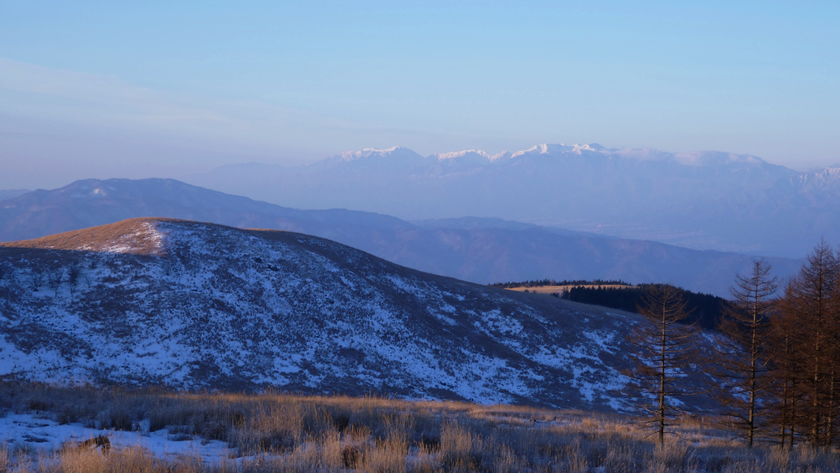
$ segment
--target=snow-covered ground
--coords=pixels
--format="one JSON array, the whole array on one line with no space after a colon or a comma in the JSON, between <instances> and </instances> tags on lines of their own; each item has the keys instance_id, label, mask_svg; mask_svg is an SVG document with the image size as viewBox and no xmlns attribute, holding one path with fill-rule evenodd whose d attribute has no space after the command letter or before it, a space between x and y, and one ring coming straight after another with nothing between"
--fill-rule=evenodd
<instances>
[{"instance_id":1,"label":"snow-covered ground","mask_svg":"<svg viewBox=\"0 0 840 473\"><path fill-rule=\"evenodd\" d=\"M140 219L121 223L113 241L78 235L78 249L0 248L0 375L25 380L71 383L159 384L181 389L284 390L359 395L371 392L408 398L467 400L483 404L524 403L565 408L626 410L630 404L621 370L627 365L624 335L638 316L574 304L553 297L504 291L410 270L328 240L286 232L251 231L185 221Z\"/></svg>"},{"instance_id":2,"label":"snow-covered ground","mask_svg":"<svg viewBox=\"0 0 840 473\"><path fill-rule=\"evenodd\" d=\"M9 450L22 449L29 451L40 451L53 452L65 446L72 446L96 437L103 436L108 437L112 450L128 447L141 447L160 458L200 457L203 463L216 463L234 456L235 451L229 448L225 442L196 439L186 439L182 436L169 434L168 428L152 432L148 432L148 422L143 422L135 432L116 431L91 428L75 423L60 425L51 419L31 414L21 414L9 413L4 417L0 417L0 441L5 442Z\"/></svg>"}]
</instances>

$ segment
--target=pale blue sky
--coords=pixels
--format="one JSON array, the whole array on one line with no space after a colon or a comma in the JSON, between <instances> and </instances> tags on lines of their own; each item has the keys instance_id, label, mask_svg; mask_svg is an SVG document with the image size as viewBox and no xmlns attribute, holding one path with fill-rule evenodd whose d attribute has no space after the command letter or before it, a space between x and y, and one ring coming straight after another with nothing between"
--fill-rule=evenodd
<instances>
[{"instance_id":1,"label":"pale blue sky","mask_svg":"<svg viewBox=\"0 0 840 473\"><path fill-rule=\"evenodd\" d=\"M758 155L769 161L799 169L840 163L840 2L828 2L576 2L384 2L134 2L0 2L0 187L55 187L83 177L177 176L231 162L256 161L291 164L311 161L346 150L403 145L425 154L471 148L492 152L527 148L538 143L598 143L611 147L648 147L685 152L711 149Z\"/></svg>"}]
</instances>

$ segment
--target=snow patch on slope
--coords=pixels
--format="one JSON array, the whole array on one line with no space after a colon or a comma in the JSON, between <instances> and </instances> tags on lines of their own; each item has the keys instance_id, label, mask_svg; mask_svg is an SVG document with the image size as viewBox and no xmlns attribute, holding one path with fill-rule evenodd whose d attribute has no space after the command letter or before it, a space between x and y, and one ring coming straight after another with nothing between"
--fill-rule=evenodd
<instances>
[{"instance_id":1,"label":"snow patch on slope","mask_svg":"<svg viewBox=\"0 0 840 473\"><path fill-rule=\"evenodd\" d=\"M111 246L100 252L86 251L64 257L81 272L74 285L64 278L56 286L46 282L42 260L53 261L52 253L32 249L24 258L0 256L0 293L9 296L0 303L0 375L43 381L161 384L187 389L208 388L262 389L268 386L295 391L362 393L373 391L413 398L463 399L484 403L528 402L546 405L587 408L623 405L617 392L624 383L616 365L626 323L623 317L581 313L568 309L560 299L525 295L434 277L396 266L339 244L297 234L250 231L186 222L160 221L139 225L131 237L153 242L160 254L154 257L132 254L127 247Z\"/></svg>"}]
</instances>

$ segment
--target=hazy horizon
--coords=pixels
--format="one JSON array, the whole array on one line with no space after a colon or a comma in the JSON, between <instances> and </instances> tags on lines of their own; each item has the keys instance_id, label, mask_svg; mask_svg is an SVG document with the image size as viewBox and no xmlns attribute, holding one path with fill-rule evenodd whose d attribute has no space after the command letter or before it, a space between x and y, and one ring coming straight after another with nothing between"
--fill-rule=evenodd
<instances>
[{"instance_id":1,"label":"hazy horizon","mask_svg":"<svg viewBox=\"0 0 840 473\"><path fill-rule=\"evenodd\" d=\"M44 181L52 184L36 186L19 184L26 181L25 177L21 179L23 173L17 175L15 179L8 182L19 183L0 187L0 191L18 189L35 190L40 189L51 190L60 188L80 180L91 179L140 179L157 178L185 180L231 165L251 164L277 165L290 167L303 166L344 154L370 150L385 151L395 148L406 148L422 156L427 157L439 154L456 153L466 151L476 151L485 153L491 156L526 151L545 144L552 145L564 145L568 146L602 144L601 143L540 143L518 149L504 149L496 153L477 148L454 149L437 151L430 153L420 153L413 149L398 145L378 148L370 147L347 150L306 160L292 159L286 162L274 162L270 160L234 160L211 165L207 167L195 168L188 166L169 166L170 172L156 173L155 168L143 169L144 164L123 163L118 166L92 170L90 175L83 174L84 171L77 170L78 176L66 178L66 174L46 179L37 173L34 174L35 181ZM649 147L636 148L624 147L604 147L624 151L653 150L677 156L694 155L709 152L718 152L729 153L725 150L706 150L676 151L657 149ZM806 168L791 167L769 161L749 153L730 153L744 156L755 156L772 165L781 165L797 171L804 172L819 170L828 167L840 167L840 163L830 163L824 166L817 166ZM112 169L116 169L116 174L110 173ZM1 177L0 183L5 182Z\"/></svg>"},{"instance_id":2,"label":"hazy horizon","mask_svg":"<svg viewBox=\"0 0 840 473\"><path fill-rule=\"evenodd\" d=\"M610 148L651 148L672 152L722 151L755 156L799 171L840 163L840 85L837 19L840 6L827 2L798 6L754 2L689 4L600 2L505 4L423 2L394 5L370 1L346 5L339 2L285 5L261 2L230 6L217 3L120 5L98 2L5 5L0 27L0 188L56 188L82 178L180 177L230 163L257 162L292 165L311 162L349 150L405 146L423 155L474 148L492 153L526 149L540 143L597 143Z\"/></svg>"}]
</instances>

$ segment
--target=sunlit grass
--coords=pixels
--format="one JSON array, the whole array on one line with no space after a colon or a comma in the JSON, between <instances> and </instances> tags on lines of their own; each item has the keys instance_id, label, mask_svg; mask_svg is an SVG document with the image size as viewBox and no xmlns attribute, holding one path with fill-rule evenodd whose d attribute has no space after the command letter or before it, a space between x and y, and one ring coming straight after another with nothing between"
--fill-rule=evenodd
<instances>
[{"instance_id":1,"label":"sunlit grass","mask_svg":"<svg viewBox=\"0 0 840 473\"><path fill-rule=\"evenodd\" d=\"M39 384L0 383L0 409L30 412L58 421L111 429L132 429L145 419L151 431L164 428L198 439L227 441L235 454L211 463L197 455L163 459L140 447L113 448L109 454L69 444L55 452L0 445L0 471L87 472L264 472L273 471L458 472L487 471L586 472L684 471L689 472L837 471L840 465L836 451L800 448L789 451L766 445L747 451L731 432L719 429L710 419L683 419L663 447L657 446L646 426L632 417L613 414L513 406L484 406L455 402L405 401L372 397L306 396L284 394L186 393L48 387Z\"/></svg>"}]
</instances>

